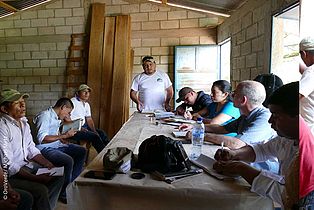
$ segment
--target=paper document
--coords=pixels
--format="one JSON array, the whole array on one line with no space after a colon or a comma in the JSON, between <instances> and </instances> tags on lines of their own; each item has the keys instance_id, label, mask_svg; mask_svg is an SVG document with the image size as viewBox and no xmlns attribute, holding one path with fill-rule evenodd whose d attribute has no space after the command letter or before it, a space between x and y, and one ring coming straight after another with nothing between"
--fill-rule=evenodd
<instances>
[{"instance_id":1,"label":"paper document","mask_svg":"<svg viewBox=\"0 0 314 210\"><path fill-rule=\"evenodd\" d=\"M220 174L213 169L213 165L216 161L213 159L205 155L201 154L201 156L196 160L190 160L192 163L201 168L210 175L215 177L216 178L220 180L225 180L236 179L240 177L238 176L229 176L221 174Z\"/></svg>"},{"instance_id":2,"label":"paper document","mask_svg":"<svg viewBox=\"0 0 314 210\"><path fill-rule=\"evenodd\" d=\"M156 118L157 119L168 118L175 115L174 114L173 112L155 112L154 114Z\"/></svg>"},{"instance_id":3,"label":"paper document","mask_svg":"<svg viewBox=\"0 0 314 210\"><path fill-rule=\"evenodd\" d=\"M177 127L181 125L181 123L173 122L161 122L161 124L163 124L172 126L176 126Z\"/></svg>"},{"instance_id":4,"label":"paper document","mask_svg":"<svg viewBox=\"0 0 314 210\"><path fill-rule=\"evenodd\" d=\"M186 136L186 135L188 131L173 131L172 134L174 137L181 137L181 138Z\"/></svg>"},{"instance_id":5,"label":"paper document","mask_svg":"<svg viewBox=\"0 0 314 210\"><path fill-rule=\"evenodd\" d=\"M50 169L46 168L39 168L36 174L37 175L45 174L49 173L50 176L63 176L64 172L64 166L60 167L55 167Z\"/></svg>"},{"instance_id":6,"label":"paper document","mask_svg":"<svg viewBox=\"0 0 314 210\"><path fill-rule=\"evenodd\" d=\"M82 119L77 119L69 123L63 124L61 127L61 133L63 134L70 130L71 129L75 130L73 131L77 131L81 130L82 125L83 121Z\"/></svg>"},{"instance_id":7,"label":"paper document","mask_svg":"<svg viewBox=\"0 0 314 210\"><path fill-rule=\"evenodd\" d=\"M178 118L169 117L171 118L164 119L164 121L169 122L174 122L183 123L187 123L192 124L196 122L194 120L190 120Z\"/></svg>"}]
</instances>

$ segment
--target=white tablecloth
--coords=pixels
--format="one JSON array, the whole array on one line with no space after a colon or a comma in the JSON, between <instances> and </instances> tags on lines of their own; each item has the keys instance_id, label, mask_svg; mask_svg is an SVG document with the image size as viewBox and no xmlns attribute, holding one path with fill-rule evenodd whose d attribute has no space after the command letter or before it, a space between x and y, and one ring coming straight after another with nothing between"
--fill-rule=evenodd
<instances>
[{"instance_id":1,"label":"white tablecloth","mask_svg":"<svg viewBox=\"0 0 314 210\"><path fill-rule=\"evenodd\" d=\"M117 174L114 179L109 181L84 178L83 175L87 170L94 169L102 169L102 158L108 149L120 146L127 147L136 153L141 142L152 135L157 134L162 134L170 137L174 127L160 124L157 125L145 114L134 113L131 117L124 125L103 151L96 157L82 174L67 188L68 204L68 209L77 210L124 209L148 210L163 209L185 209L189 210L194 209L221 209L232 210L273 209L273 205L271 200L250 192L250 187L244 179L240 179L233 181L220 181L204 173L181 179L171 184L153 179L150 174L146 174L145 178L138 180L130 178L131 171L126 174ZM204 145L202 153L212 157L218 147L213 145ZM188 154L191 145L184 145Z\"/></svg>"}]
</instances>

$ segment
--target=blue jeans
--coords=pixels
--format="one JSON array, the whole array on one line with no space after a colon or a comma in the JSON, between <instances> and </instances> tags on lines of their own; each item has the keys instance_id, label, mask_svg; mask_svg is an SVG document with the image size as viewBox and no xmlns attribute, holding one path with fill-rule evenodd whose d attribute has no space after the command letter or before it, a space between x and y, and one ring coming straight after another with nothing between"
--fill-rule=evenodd
<instances>
[{"instance_id":1,"label":"blue jeans","mask_svg":"<svg viewBox=\"0 0 314 210\"><path fill-rule=\"evenodd\" d=\"M299 200L298 205L299 210L314 210L314 191L311 191L310 193L303 198Z\"/></svg>"},{"instance_id":2,"label":"blue jeans","mask_svg":"<svg viewBox=\"0 0 314 210\"><path fill-rule=\"evenodd\" d=\"M92 142L91 143L98 153L100 153L108 143L109 141L109 139L107 135L103 130L97 129L96 130L98 134L98 135L92 131L88 128L85 128L89 130L79 131L72 137L70 138L72 139L79 142L81 140L86 140L90 142Z\"/></svg>"},{"instance_id":3,"label":"blue jeans","mask_svg":"<svg viewBox=\"0 0 314 210\"><path fill-rule=\"evenodd\" d=\"M85 148L75 144L66 144L68 145L62 147L56 148L52 148L48 147L41 150L42 155L52 163L56 166L59 167L64 166L64 176L65 178L63 187L61 192L61 196L64 197L66 196L66 188L68 184L72 182L75 178L79 176L83 169L86 154L86 150Z\"/></svg>"},{"instance_id":4,"label":"blue jeans","mask_svg":"<svg viewBox=\"0 0 314 210\"><path fill-rule=\"evenodd\" d=\"M52 181L47 184L43 184L38 182L30 181L26 179L18 177L19 176L12 176L9 181L12 187L27 191L27 192L31 193L32 196L34 201L33 210L53 210L56 206L57 201L63 184L64 182L64 177L54 177ZM34 168L30 169L30 168L24 166L23 168L33 174L37 171L40 166L38 164L34 164Z\"/></svg>"}]
</instances>

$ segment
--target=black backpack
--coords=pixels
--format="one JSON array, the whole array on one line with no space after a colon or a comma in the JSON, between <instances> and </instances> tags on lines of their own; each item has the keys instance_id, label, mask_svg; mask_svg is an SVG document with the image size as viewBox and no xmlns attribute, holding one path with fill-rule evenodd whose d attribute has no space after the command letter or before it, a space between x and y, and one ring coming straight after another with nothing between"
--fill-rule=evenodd
<instances>
[{"instance_id":1,"label":"black backpack","mask_svg":"<svg viewBox=\"0 0 314 210\"><path fill-rule=\"evenodd\" d=\"M267 107L267 101L270 95L277 89L283 85L283 83L281 79L276 75L271 73L269 74L261 74L256 77L255 77L254 81L260 82L265 87L266 93L266 98L264 102L263 103L264 106Z\"/></svg>"},{"instance_id":2,"label":"black backpack","mask_svg":"<svg viewBox=\"0 0 314 210\"><path fill-rule=\"evenodd\" d=\"M158 171L162 173L176 172L181 171L185 169L190 169L190 164L187 156L181 142L162 135L158 136L154 135L149 138L143 141L139 147L138 162L138 166L141 170L145 172L149 172Z\"/></svg>"}]
</instances>

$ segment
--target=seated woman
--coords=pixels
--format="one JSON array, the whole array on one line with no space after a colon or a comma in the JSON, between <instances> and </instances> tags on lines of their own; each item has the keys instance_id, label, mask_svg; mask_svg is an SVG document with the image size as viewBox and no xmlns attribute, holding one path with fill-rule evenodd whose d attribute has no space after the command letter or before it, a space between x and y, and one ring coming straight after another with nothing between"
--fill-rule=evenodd
<instances>
[{"instance_id":1,"label":"seated woman","mask_svg":"<svg viewBox=\"0 0 314 210\"><path fill-rule=\"evenodd\" d=\"M240 113L239 109L233 106L233 102L231 100L231 86L229 82L225 80L218 80L213 83L211 90L211 96L213 103L209 104L207 107L208 112L207 117L203 119L204 124L218 124L223 125L227 123L240 117ZM188 114L187 118L192 120L192 115ZM193 116L193 120L195 117L195 119L199 116Z\"/></svg>"},{"instance_id":2,"label":"seated woman","mask_svg":"<svg viewBox=\"0 0 314 210\"><path fill-rule=\"evenodd\" d=\"M231 100L231 85L228 81L224 80L218 80L213 83L211 90L211 95L213 102L207 107L209 115L202 121L207 124L218 124L223 125L240 117L240 113L239 109L233 106L233 102Z\"/></svg>"}]
</instances>

